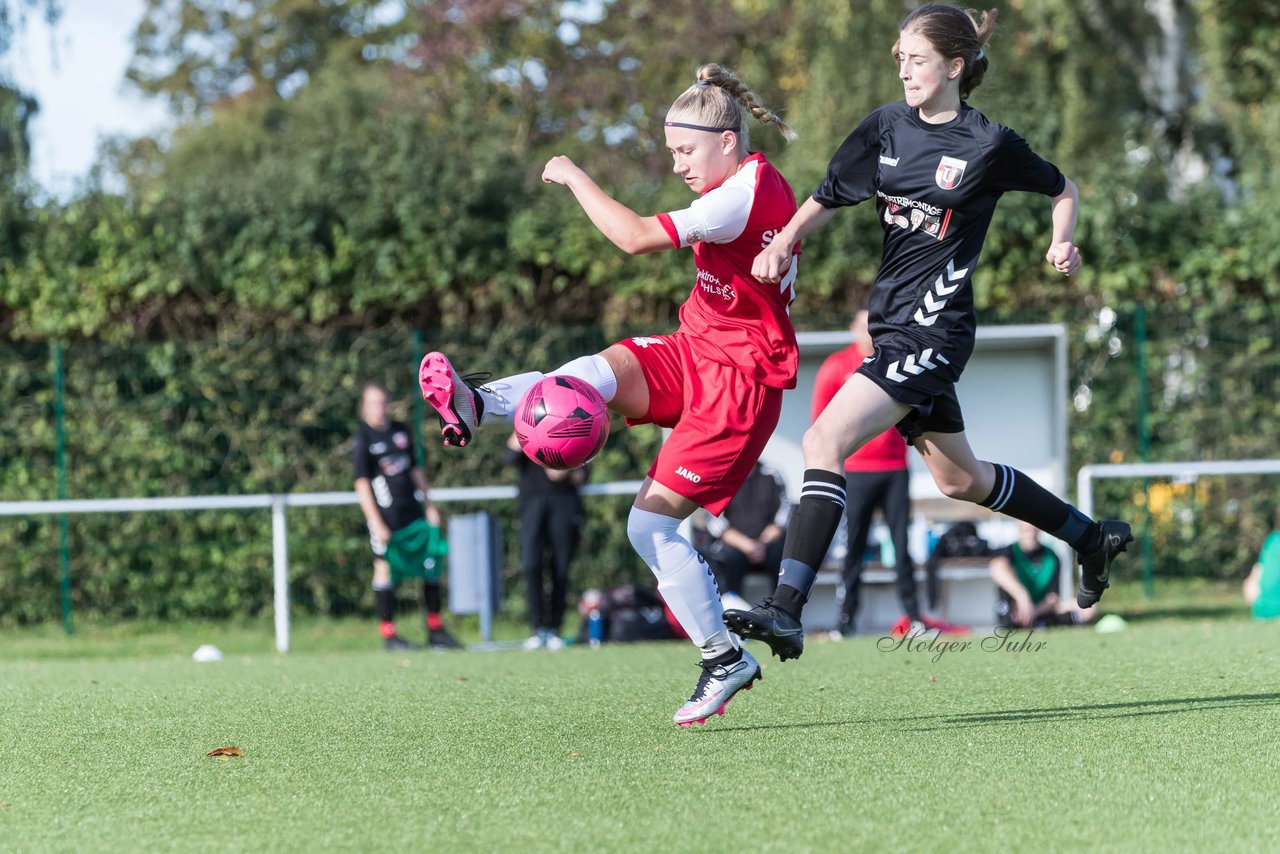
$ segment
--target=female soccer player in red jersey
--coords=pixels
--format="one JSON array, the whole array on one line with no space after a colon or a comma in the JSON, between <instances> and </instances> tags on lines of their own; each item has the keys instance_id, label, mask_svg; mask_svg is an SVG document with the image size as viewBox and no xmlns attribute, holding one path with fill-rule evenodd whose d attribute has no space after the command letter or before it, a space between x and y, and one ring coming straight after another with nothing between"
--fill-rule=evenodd
<instances>
[{"instance_id":1,"label":"female soccer player in red jersey","mask_svg":"<svg viewBox=\"0 0 1280 854\"><path fill-rule=\"evenodd\" d=\"M699 197L686 209L642 217L614 199L566 156L553 157L544 167L543 181L568 187L594 225L619 248L633 255L692 246L696 267L695 283L679 314L681 323L675 333L624 340L595 355L577 358L551 373L585 379L630 423L653 423L673 429L638 493L628 520L628 538L655 575L661 594L702 654L702 672L691 698L674 714L675 723L686 726L722 712L734 695L760 677L759 665L725 628L719 593L707 564L677 528L700 505L718 516L749 473L778 422L783 390L795 386L798 348L787 308L793 299L797 265L793 258L786 273L766 285L750 275L754 256L795 213L795 195L786 181L761 154L749 153L746 113L792 137L791 130L727 69L711 63L698 68L696 83L678 97L666 114L665 135L674 170ZM546 375L528 372L472 388L440 352L424 358L419 379L424 397L439 414L446 444L467 445L478 423L509 422L523 392Z\"/></svg>"},{"instance_id":2,"label":"female soccer player in red jersey","mask_svg":"<svg viewBox=\"0 0 1280 854\"><path fill-rule=\"evenodd\" d=\"M1050 196L1053 229L1045 260L1066 277L1080 269L1082 257L1073 242L1077 213L1078 190L1054 165L1038 157L1018 134L991 121L964 102L989 69L984 47L995 27L996 10L984 13L978 23L970 13L948 5L928 4L906 16L893 49L906 99L879 108L863 120L837 151L819 188L753 263L753 274L763 281L780 282L789 274L791 246L830 220L839 208L874 198L884 232L882 263L870 297L870 324L875 352L843 386L803 438L806 470L799 505L791 519L775 596L750 610L727 612L726 623L741 636L765 640L784 661L802 653L801 611L845 505L842 459L893 425L921 454L941 492L1022 519L1072 545L1082 566L1078 603L1083 609L1097 602L1108 582L1111 561L1132 539L1129 525L1119 521L1094 522L1013 468L977 459L968 443L954 387L973 349L976 329L971 280L997 202L1005 191L1028 191Z\"/></svg>"}]
</instances>

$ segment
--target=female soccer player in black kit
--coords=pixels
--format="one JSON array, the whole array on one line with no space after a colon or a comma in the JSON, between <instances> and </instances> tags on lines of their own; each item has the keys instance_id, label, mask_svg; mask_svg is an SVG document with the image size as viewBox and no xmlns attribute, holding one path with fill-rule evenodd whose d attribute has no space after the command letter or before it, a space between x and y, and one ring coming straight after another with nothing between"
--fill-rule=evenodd
<instances>
[{"instance_id":1,"label":"female soccer player in black kit","mask_svg":"<svg viewBox=\"0 0 1280 854\"><path fill-rule=\"evenodd\" d=\"M381 383L371 382L364 385L361 397L360 424L353 441L355 488L369 531L374 557L373 591L380 628L388 652L420 648L397 635L395 624L395 587L406 578L422 578L422 601L426 614L428 645L433 649L462 649L462 645L445 629L441 616L442 596L440 583L447 546L440 532L441 519L438 511L427 495L428 487L424 472L414 463L411 435L407 425L390 418L388 391Z\"/></svg>"},{"instance_id":2,"label":"female soccer player in black kit","mask_svg":"<svg viewBox=\"0 0 1280 854\"><path fill-rule=\"evenodd\" d=\"M820 186L754 261L753 276L778 283L791 263L791 246L830 220L838 209L874 198L885 234L881 267L871 293L869 310L874 353L849 379L804 436L802 447L806 467L800 502L790 522L776 594L750 610L725 611L725 623L740 636L762 640L783 660L799 656L804 649L800 613L845 506L842 459L893 425L918 449L942 493L1022 519L1072 545L1082 566L1077 600L1082 608L1096 603L1107 586L1111 561L1132 539L1128 523L1092 520L1009 466L978 460L969 445L954 387L974 347L975 325L971 279L997 202L1005 191L1028 191L1051 197L1053 232L1045 260L1068 277L1081 267L1080 253L1073 243L1078 197L1076 187L1052 164L1038 157L1016 132L992 122L964 102L989 69L983 48L995 28L996 10L984 13L979 24L969 12L939 3L920 7L903 20L893 50L906 100L878 108L861 122L838 149Z\"/></svg>"}]
</instances>

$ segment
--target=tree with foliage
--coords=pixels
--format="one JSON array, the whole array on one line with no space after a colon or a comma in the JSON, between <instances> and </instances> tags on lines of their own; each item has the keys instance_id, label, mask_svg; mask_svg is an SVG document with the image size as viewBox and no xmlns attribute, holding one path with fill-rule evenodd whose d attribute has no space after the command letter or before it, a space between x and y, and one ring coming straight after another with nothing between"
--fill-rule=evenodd
<instances>
[{"instance_id":1,"label":"tree with foliage","mask_svg":"<svg viewBox=\"0 0 1280 854\"><path fill-rule=\"evenodd\" d=\"M228 98L269 92L284 98L304 85L323 66L367 63L400 53L404 50L403 4L377 0L270 0L246 4L238 0L147 0L147 8L135 34L135 52L126 76L145 93L165 97L180 115L200 115L211 106Z\"/></svg>"}]
</instances>

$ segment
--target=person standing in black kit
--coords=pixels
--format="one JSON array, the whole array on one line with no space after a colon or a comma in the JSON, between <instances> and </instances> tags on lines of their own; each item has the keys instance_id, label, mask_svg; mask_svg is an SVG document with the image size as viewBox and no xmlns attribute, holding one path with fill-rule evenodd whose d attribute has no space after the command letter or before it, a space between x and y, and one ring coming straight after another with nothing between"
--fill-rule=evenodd
<instances>
[{"instance_id":1,"label":"person standing in black kit","mask_svg":"<svg viewBox=\"0 0 1280 854\"><path fill-rule=\"evenodd\" d=\"M529 459L522 451L513 432L507 443L507 462L519 468L518 495L519 544L522 573L525 581L528 618L534 633L524 643L524 649L563 649L561 631L566 608L570 564L576 552L584 519L584 509L579 490L587 478L586 467L565 471L548 470Z\"/></svg>"},{"instance_id":2,"label":"person standing in black kit","mask_svg":"<svg viewBox=\"0 0 1280 854\"><path fill-rule=\"evenodd\" d=\"M919 7L903 20L893 50L905 100L875 109L847 138L836 153L820 186L754 261L752 275L765 282L780 282L791 263L791 247L835 216L837 209L874 198L884 235L881 267L870 294L869 313L874 352L842 387L802 439L806 467L799 504L790 522L776 594L752 609L725 612L725 624L741 637L763 640L784 661L803 652L801 612L846 504L842 459L893 425L918 450L942 492L1028 522L1071 545L1082 567L1077 599L1082 609L1097 603L1107 585L1112 561L1132 539L1128 523L1116 520L1093 521L1010 466L979 460L969 446L954 386L974 348L976 324L971 278L998 201L1006 191L1034 192L1051 197L1052 236L1044 258L1056 271L1070 277L1081 268L1081 256L1073 241L1077 217L1078 189L1052 164L1040 158L1016 132L992 122L965 102L990 68L984 49L995 28L996 10L983 13L979 22L967 11L939 3Z\"/></svg>"},{"instance_id":3,"label":"person standing in black kit","mask_svg":"<svg viewBox=\"0 0 1280 854\"><path fill-rule=\"evenodd\" d=\"M428 486L424 472L414 464L411 435L406 424L390 418L388 390L379 383L369 382L362 389L359 427L353 441L355 488L369 531L374 558L373 590L380 629L388 652L420 648L397 634L395 624L395 587L406 578L422 578L422 601L426 614L428 645L434 649L459 649L463 647L444 627L441 615L442 598L440 585L447 546L440 530L440 514L427 495Z\"/></svg>"}]
</instances>

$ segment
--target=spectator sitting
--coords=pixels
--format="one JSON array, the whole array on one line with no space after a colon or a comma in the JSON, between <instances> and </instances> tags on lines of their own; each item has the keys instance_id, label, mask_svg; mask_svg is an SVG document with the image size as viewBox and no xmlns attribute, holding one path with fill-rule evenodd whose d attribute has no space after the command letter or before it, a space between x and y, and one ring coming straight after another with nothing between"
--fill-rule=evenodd
<instances>
[{"instance_id":1,"label":"spectator sitting","mask_svg":"<svg viewBox=\"0 0 1280 854\"><path fill-rule=\"evenodd\" d=\"M1038 529L1028 523L1019 521L1017 540L1007 548L999 550L990 562L991 577L1000 589L1000 601L997 605L997 617L999 626L1036 628L1058 625L1076 625L1090 622L1097 617L1097 605L1082 609L1070 600L1062 600L1058 595L1060 565L1056 554L1040 542Z\"/></svg>"},{"instance_id":2,"label":"spectator sitting","mask_svg":"<svg viewBox=\"0 0 1280 854\"><path fill-rule=\"evenodd\" d=\"M1250 605L1254 619L1268 619L1280 617L1280 506L1276 512L1272 531L1265 540L1258 559L1244 583L1244 595L1246 603Z\"/></svg>"},{"instance_id":3,"label":"spectator sitting","mask_svg":"<svg viewBox=\"0 0 1280 854\"><path fill-rule=\"evenodd\" d=\"M713 569L725 608L749 609L751 605L742 597L742 583L747 571L754 568L765 571L774 582L780 569L783 543L790 507L781 477L776 471L757 462L741 487L720 516L710 518L705 528L713 540L704 552Z\"/></svg>"}]
</instances>

